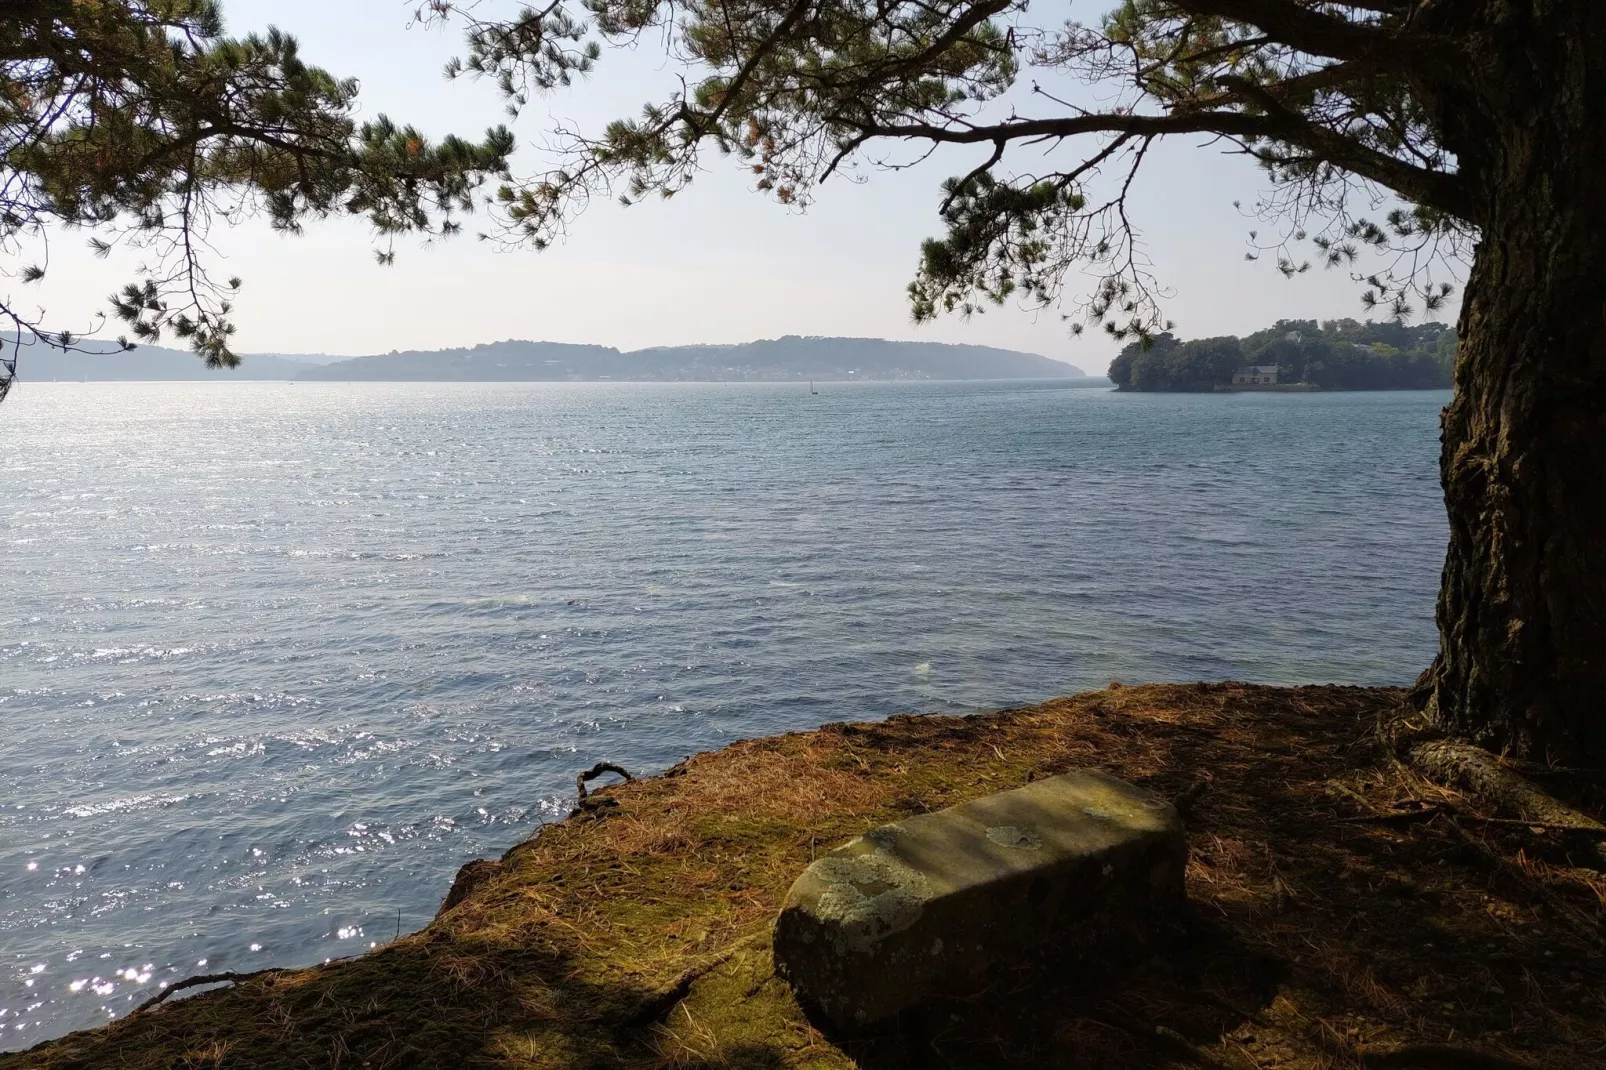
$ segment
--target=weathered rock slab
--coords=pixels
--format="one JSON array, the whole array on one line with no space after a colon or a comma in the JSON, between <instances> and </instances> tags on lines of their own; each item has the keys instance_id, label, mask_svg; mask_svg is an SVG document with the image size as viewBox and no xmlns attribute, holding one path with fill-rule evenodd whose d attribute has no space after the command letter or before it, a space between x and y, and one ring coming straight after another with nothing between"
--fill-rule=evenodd
<instances>
[{"instance_id":1,"label":"weathered rock slab","mask_svg":"<svg viewBox=\"0 0 1606 1070\"><path fill-rule=\"evenodd\" d=\"M775 964L801 999L842 1026L866 1025L935 995L964 992L975 985L994 962L1064 944L1080 930L1105 925L1115 918L1140 917L1181 904L1187 850L1183 825L1173 807L1163 799L1102 773L1083 769L875 829L818 858L793 884L775 926Z\"/></svg>"}]
</instances>

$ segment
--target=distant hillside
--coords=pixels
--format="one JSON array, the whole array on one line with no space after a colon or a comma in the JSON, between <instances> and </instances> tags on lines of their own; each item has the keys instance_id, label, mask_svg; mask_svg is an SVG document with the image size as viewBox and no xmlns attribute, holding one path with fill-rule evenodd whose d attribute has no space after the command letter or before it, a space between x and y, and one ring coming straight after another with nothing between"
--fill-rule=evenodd
<instances>
[{"instance_id":1,"label":"distant hillside","mask_svg":"<svg viewBox=\"0 0 1606 1070\"><path fill-rule=\"evenodd\" d=\"M336 361L305 373L303 378L342 381L486 381L626 378L623 354L610 347L541 342L505 341L472 347L431 351L401 351Z\"/></svg>"},{"instance_id":2,"label":"distant hillside","mask_svg":"<svg viewBox=\"0 0 1606 1070\"><path fill-rule=\"evenodd\" d=\"M257 355L244 357L239 368L210 370L195 353L142 344L132 351L122 351L111 341L87 340L79 343L77 347L89 352L64 352L41 344L23 345L18 361L17 376L19 382L136 380L143 381L172 381L215 378L228 381L293 379L313 367L312 363L279 356Z\"/></svg>"},{"instance_id":3,"label":"distant hillside","mask_svg":"<svg viewBox=\"0 0 1606 1070\"><path fill-rule=\"evenodd\" d=\"M90 352L63 352L41 345L24 346L17 373L20 381L190 380L473 381L782 381L1085 378L1082 369L1038 355L982 346L870 339L789 336L740 344L662 347L626 352L609 347L544 342L506 341L459 349L397 352L353 358L332 358L326 355L246 354L237 369L209 371L193 353L145 344L124 353L111 341L86 341L79 345Z\"/></svg>"},{"instance_id":4,"label":"distant hillside","mask_svg":"<svg viewBox=\"0 0 1606 1070\"><path fill-rule=\"evenodd\" d=\"M740 344L661 347L625 352L608 347L510 340L463 349L397 352L336 362L303 373L300 378L332 380L518 381L613 380L656 381L738 381L1082 378L1083 370L1039 355L980 346L870 339L789 336Z\"/></svg>"}]
</instances>

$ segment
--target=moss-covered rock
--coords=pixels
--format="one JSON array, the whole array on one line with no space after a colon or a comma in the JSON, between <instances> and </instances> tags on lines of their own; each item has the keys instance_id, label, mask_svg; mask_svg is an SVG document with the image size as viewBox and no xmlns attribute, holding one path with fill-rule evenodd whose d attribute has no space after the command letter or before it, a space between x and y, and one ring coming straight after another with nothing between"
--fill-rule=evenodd
<instances>
[{"instance_id":1,"label":"moss-covered rock","mask_svg":"<svg viewBox=\"0 0 1606 1070\"><path fill-rule=\"evenodd\" d=\"M885 1018L936 994L961 994L978 988L994 963L1028 957L1071 942L1088 943L1088 928L1182 906L1187 852L1184 827L1169 802L1095 770L1079 770L874 829L817 859L792 886L775 927L774 952L777 967L803 1000L842 1026L859 1026Z\"/></svg>"}]
</instances>

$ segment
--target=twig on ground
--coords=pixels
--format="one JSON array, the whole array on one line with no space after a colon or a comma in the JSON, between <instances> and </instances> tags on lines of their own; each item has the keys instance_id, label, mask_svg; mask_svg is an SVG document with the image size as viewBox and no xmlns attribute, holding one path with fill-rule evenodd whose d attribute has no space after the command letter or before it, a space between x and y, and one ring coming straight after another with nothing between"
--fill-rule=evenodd
<instances>
[{"instance_id":1,"label":"twig on ground","mask_svg":"<svg viewBox=\"0 0 1606 1070\"><path fill-rule=\"evenodd\" d=\"M1417 809L1405 809L1388 812L1366 814L1336 819L1337 824L1381 824L1404 823L1420 820L1426 820L1444 814L1453 812L1450 807L1442 804L1426 804Z\"/></svg>"},{"instance_id":2,"label":"twig on ground","mask_svg":"<svg viewBox=\"0 0 1606 1070\"><path fill-rule=\"evenodd\" d=\"M1101 1007L1097 1014L1088 1016L1089 1020L1120 1031L1151 1044L1171 1054L1212 1070L1238 1070L1235 1064L1201 1048L1176 1031L1165 1026L1151 1024L1112 1007Z\"/></svg>"},{"instance_id":3,"label":"twig on ground","mask_svg":"<svg viewBox=\"0 0 1606 1070\"><path fill-rule=\"evenodd\" d=\"M1449 826L1468 847L1477 852L1493 871L1529 883L1557 917L1563 920L1574 933L1594 945L1597 950L1606 950L1606 935L1599 922L1581 913L1541 882L1534 882L1531 876L1452 820Z\"/></svg>"},{"instance_id":4,"label":"twig on ground","mask_svg":"<svg viewBox=\"0 0 1606 1070\"><path fill-rule=\"evenodd\" d=\"M688 995L692 986L698 979L722 965L761 937L769 934L764 933L739 939L723 950L684 970L670 985L644 997L624 1019L626 1025L639 1026L655 1020L663 1016Z\"/></svg>"},{"instance_id":5,"label":"twig on ground","mask_svg":"<svg viewBox=\"0 0 1606 1070\"><path fill-rule=\"evenodd\" d=\"M269 968L261 970L243 973L231 972L192 976L168 986L156 995L136 1006L130 1014L137 1014L157 1006L179 991L208 984L229 983L238 983L245 980L274 973L286 972L284 968Z\"/></svg>"},{"instance_id":6,"label":"twig on ground","mask_svg":"<svg viewBox=\"0 0 1606 1070\"><path fill-rule=\"evenodd\" d=\"M1606 840L1606 829L1590 825L1515 818L1503 818L1480 815L1446 803L1426 803L1420 800L1406 800L1407 804L1413 804L1420 808L1367 814L1335 819L1338 823L1349 824L1372 823L1378 824L1399 823L1430 819L1443 814L1453 818L1492 826L1532 830L1538 832L1561 832L1599 840Z\"/></svg>"},{"instance_id":7,"label":"twig on ground","mask_svg":"<svg viewBox=\"0 0 1606 1070\"><path fill-rule=\"evenodd\" d=\"M1534 1070L1530 1064L1459 1045L1440 1043L1430 1043L1396 1048L1376 1053L1362 1052L1362 1063L1366 1070Z\"/></svg>"},{"instance_id":8,"label":"twig on ground","mask_svg":"<svg viewBox=\"0 0 1606 1070\"><path fill-rule=\"evenodd\" d=\"M1199 777L1174 797L1172 803L1178 814L1185 818L1191 815L1200 799L1206 794L1210 787L1209 777Z\"/></svg>"}]
</instances>

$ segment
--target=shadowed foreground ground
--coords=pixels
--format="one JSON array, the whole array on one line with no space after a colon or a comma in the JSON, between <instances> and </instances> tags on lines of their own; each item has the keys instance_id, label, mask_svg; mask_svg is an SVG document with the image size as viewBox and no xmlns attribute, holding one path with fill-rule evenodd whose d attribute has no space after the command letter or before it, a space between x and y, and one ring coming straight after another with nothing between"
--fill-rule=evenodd
<instances>
[{"instance_id":1,"label":"shadowed foreground ground","mask_svg":"<svg viewBox=\"0 0 1606 1070\"><path fill-rule=\"evenodd\" d=\"M421 932L355 960L257 977L3 1058L0 1070L40 1067L831 1067L968 1066L1442 1068L1606 1066L1606 878L1571 863L1588 849L1544 831L1480 821L1470 803L1415 779L1395 764L1379 726L1400 716L1400 691L1327 687L1284 689L1231 685L1122 687L976 718L906 717L742 743L606 793L616 803L550 827L460 884L464 897ZM1010 964L974 997L942 1001L857 1040L823 1035L772 974L767 931L787 887L815 853L875 825L1088 765L1184 801L1190 826L1189 911L1149 954L1096 963L1064 955ZM1599 812L1598 788L1560 776L1546 785ZM1462 808L1457 818L1422 805L1443 802Z\"/></svg>"}]
</instances>

